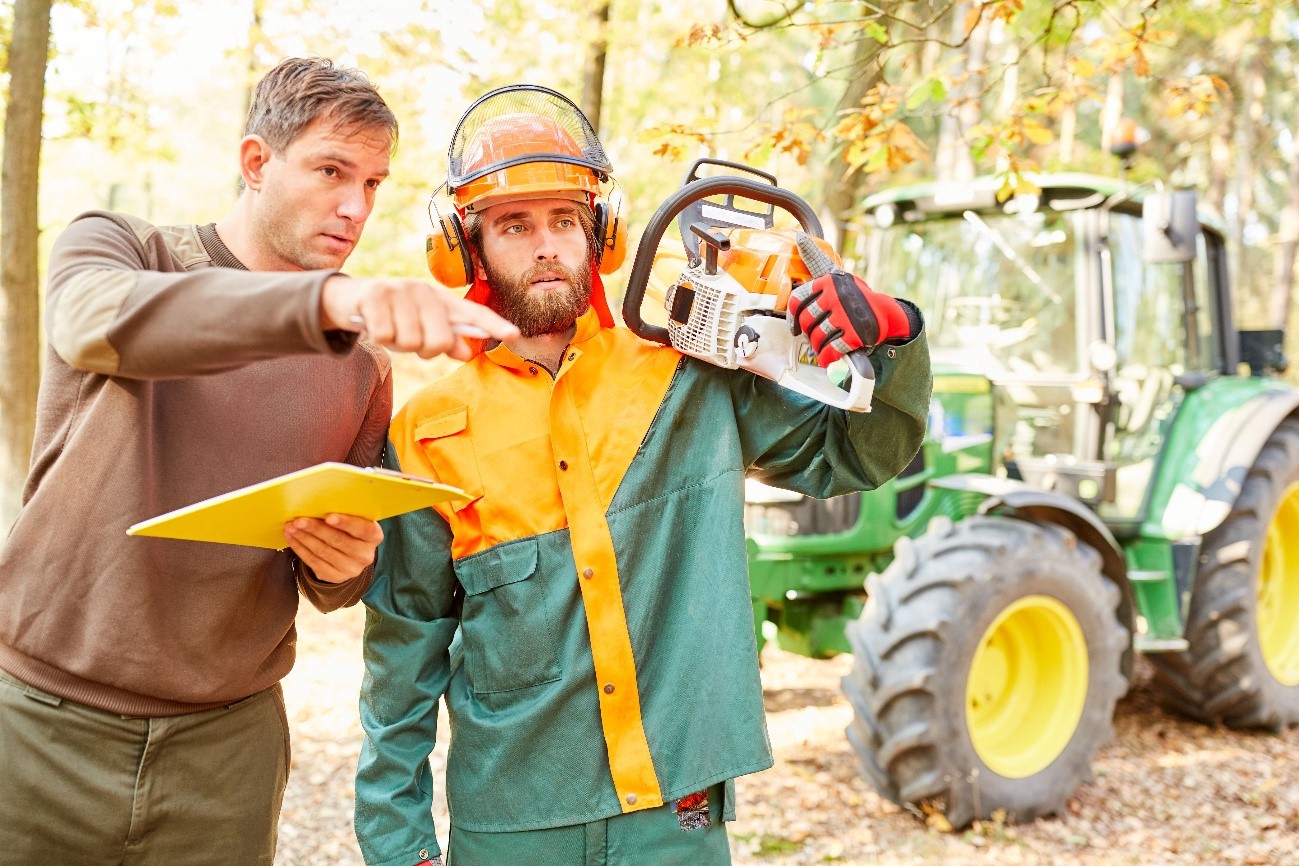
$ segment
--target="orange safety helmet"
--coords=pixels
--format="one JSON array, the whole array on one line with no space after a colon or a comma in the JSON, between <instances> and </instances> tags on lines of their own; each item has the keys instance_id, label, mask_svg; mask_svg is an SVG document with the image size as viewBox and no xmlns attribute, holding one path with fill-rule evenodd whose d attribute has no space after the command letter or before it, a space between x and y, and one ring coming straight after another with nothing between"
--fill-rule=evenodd
<instances>
[{"instance_id":1,"label":"orange safety helmet","mask_svg":"<svg viewBox=\"0 0 1299 866\"><path fill-rule=\"evenodd\" d=\"M600 182L608 173L599 173L587 161L571 135L550 117L531 113L500 115L483 124L469 144L463 158L461 176L447 182L456 207L464 213L475 213L498 201L542 197L569 198L588 204L600 193ZM558 161L561 156L574 161Z\"/></svg>"},{"instance_id":2,"label":"orange safety helmet","mask_svg":"<svg viewBox=\"0 0 1299 866\"><path fill-rule=\"evenodd\" d=\"M447 186L458 210L466 214L488 206L491 199L514 199L554 194L591 203L600 194L600 184L608 180L612 167L590 123L575 104L557 92L537 86L515 85L492 91L475 101L460 119L449 148Z\"/></svg>"},{"instance_id":3,"label":"orange safety helmet","mask_svg":"<svg viewBox=\"0 0 1299 866\"><path fill-rule=\"evenodd\" d=\"M626 231L622 222L601 199L601 184L610 181L612 166L589 121L572 101L555 91L535 85L512 85L489 92L470 105L458 123L448 151L447 189L456 211L442 218L425 246L430 271L439 282L452 287L471 285L467 298L485 303L489 293L485 284L475 278L462 221L467 214L479 212L499 202L532 198L557 198L575 200L592 207L595 218L595 252L592 303L606 327L613 323L598 275L614 272L626 257Z\"/></svg>"}]
</instances>

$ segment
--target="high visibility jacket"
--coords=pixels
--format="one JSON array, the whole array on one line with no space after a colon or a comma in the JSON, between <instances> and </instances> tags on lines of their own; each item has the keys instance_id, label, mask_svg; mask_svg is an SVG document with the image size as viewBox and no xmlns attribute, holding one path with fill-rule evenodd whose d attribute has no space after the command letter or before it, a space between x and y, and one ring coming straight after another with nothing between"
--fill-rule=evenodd
<instances>
[{"instance_id":1,"label":"high visibility jacket","mask_svg":"<svg viewBox=\"0 0 1299 866\"><path fill-rule=\"evenodd\" d=\"M434 745L439 698L445 696L452 731L447 770L447 791L453 826L483 832L526 830L583 823L653 806L772 765L759 678L743 524L745 476L820 498L873 488L902 470L920 447L929 408L931 377L925 336L875 351L877 387L870 414L835 410L746 372L724 370L645 341L623 328L602 328L588 312L554 374L499 345L419 393L397 414L390 429L388 465L464 488L469 498L387 520L367 604L362 720L366 735L358 771L356 829L367 863L408 866L439 850L430 816L432 781L427 759Z\"/></svg>"}]
</instances>

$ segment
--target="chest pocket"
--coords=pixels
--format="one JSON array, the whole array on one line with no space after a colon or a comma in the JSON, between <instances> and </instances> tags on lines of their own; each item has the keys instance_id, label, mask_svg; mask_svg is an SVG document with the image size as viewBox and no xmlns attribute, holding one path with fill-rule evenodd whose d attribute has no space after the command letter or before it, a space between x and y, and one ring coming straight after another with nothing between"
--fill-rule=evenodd
<instances>
[{"instance_id":1,"label":"chest pocket","mask_svg":"<svg viewBox=\"0 0 1299 866\"><path fill-rule=\"evenodd\" d=\"M562 674L556 628L546 584L547 576L538 572L538 544L532 537L501 544L480 553L454 561L454 569L465 594L461 623L465 664L475 693L482 694L515 690L558 680Z\"/></svg>"},{"instance_id":2,"label":"chest pocket","mask_svg":"<svg viewBox=\"0 0 1299 866\"><path fill-rule=\"evenodd\" d=\"M453 500L447 504L458 513L483 496L483 485L473 442L467 431L467 408L462 406L423 421L415 428L414 437L424 451L429 463L436 468L437 481L458 487L469 494L469 498Z\"/></svg>"}]
</instances>

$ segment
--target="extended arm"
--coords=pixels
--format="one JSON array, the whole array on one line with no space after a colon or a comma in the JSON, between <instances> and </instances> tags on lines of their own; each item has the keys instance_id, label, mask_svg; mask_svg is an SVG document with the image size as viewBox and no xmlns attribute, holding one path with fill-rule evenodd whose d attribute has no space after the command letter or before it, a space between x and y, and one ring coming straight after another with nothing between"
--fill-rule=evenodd
<instances>
[{"instance_id":1,"label":"extended arm","mask_svg":"<svg viewBox=\"0 0 1299 866\"><path fill-rule=\"evenodd\" d=\"M426 282L400 278L350 279L335 271L249 272L233 267L178 268L175 262L207 257L195 237L181 229L161 229L119 214L92 212L77 218L55 243L50 259L46 314L49 343L64 361L77 370L138 379L161 379L218 373L261 360L296 354L349 351L364 328L378 345L428 358L444 353L467 360L470 350L460 331L509 340L518 330L491 311Z\"/></svg>"},{"instance_id":2,"label":"extended arm","mask_svg":"<svg viewBox=\"0 0 1299 866\"><path fill-rule=\"evenodd\" d=\"M321 289L332 271L253 273L232 268L208 267L166 273L152 268L171 257L162 230L116 214L90 213L75 220L56 241L50 257L46 314L49 343L64 361L80 370L133 378L170 378L223 372L259 360L293 354L349 350L357 335L322 331L319 314ZM191 254L203 255L196 246Z\"/></svg>"}]
</instances>

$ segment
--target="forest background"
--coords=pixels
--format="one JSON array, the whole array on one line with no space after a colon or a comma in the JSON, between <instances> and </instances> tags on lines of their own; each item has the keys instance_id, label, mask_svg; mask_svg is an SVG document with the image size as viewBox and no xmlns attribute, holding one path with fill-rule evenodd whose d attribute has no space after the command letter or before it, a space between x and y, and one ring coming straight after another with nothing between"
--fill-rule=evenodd
<instances>
[{"instance_id":1,"label":"forest background","mask_svg":"<svg viewBox=\"0 0 1299 866\"><path fill-rule=\"evenodd\" d=\"M373 0L6 0L0 3L0 61L6 98L0 213L0 533L14 517L27 465L43 344L39 315L44 263L52 240L75 214L93 208L119 209L158 223L212 222L226 215L237 194L236 151L253 82L285 55L321 55L365 70L394 108L402 125L400 148L348 272L421 276L430 195L445 177L445 144L470 100L495 86L522 81L554 87L582 104L610 154L634 245L645 221L700 155L736 160L764 169L817 207L835 243L851 244L864 195L888 185L925 178L958 179L989 172L1001 176L1005 192L1030 190L1036 170L1080 170L1115 176L1120 164L1108 150L1124 117L1137 122L1141 148L1127 175L1197 189L1202 203L1220 215L1229 240L1238 321L1244 328L1292 325L1295 248L1299 243L1299 12L1290 0L805 0L532 0ZM399 358L395 373L398 402L442 366ZM607 284L619 296L626 268Z\"/></svg>"}]
</instances>

